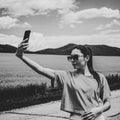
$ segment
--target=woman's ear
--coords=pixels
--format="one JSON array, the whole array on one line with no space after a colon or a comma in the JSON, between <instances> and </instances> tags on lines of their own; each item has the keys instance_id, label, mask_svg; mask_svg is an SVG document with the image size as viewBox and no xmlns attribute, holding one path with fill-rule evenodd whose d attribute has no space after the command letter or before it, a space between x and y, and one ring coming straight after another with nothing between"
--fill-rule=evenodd
<instances>
[{"instance_id":1,"label":"woman's ear","mask_svg":"<svg viewBox=\"0 0 120 120\"><path fill-rule=\"evenodd\" d=\"M89 61L90 57L88 54L85 58L86 61Z\"/></svg>"}]
</instances>

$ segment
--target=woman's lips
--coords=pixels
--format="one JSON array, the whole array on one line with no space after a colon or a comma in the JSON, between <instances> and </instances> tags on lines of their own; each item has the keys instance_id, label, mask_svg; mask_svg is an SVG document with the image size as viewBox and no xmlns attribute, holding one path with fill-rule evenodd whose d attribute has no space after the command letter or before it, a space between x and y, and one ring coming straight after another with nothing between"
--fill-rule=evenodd
<instances>
[{"instance_id":1,"label":"woman's lips","mask_svg":"<svg viewBox=\"0 0 120 120\"><path fill-rule=\"evenodd\" d=\"M72 65L76 66L78 64L74 63Z\"/></svg>"}]
</instances>

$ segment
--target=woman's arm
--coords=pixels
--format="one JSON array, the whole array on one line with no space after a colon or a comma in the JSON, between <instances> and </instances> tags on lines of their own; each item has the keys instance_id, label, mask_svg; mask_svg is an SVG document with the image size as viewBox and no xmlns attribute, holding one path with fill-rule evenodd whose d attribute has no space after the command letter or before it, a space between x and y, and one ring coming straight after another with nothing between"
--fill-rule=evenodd
<instances>
[{"instance_id":1,"label":"woman's arm","mask_svg":"<svg viewBox=\"0 0 120 120\"><path fill-rule=\"evenodd\" d=\"M98 114L100 112L101 113L106 111L110 109L111 105L110 101L106 100L103 105L104 106L98 107Z\"/></svg>"},{"instance_id":2,"label":"woman's arm","mask_svg":"<svg viewBox=\"0 0 120 120\"><path fill-rule=\"evenodd\" d=\"M110 101L106 101L103 105L103 106L93 108L90 112L86 112L82 117L83 117L83 120L90 119L88 120L93 120L94 119L102 113L110 109L111 106Z\"/></svg>"},{"instance_id":3,"label":"woman's arm","mask_svg":"<svg viewBox=\"0 0 120 120\"><path fill-rule=\"evenodd\" d=\"M19 58L26 64L31 68L38 73L43 75L51 79L54 79L55 78L54 71L54 70L47 68L45 68L41 66L32 60L25 56L24 56L23 52L27 49L28 45L28 43L24 43L22 42L18 47L16 52L16 56Z\"/></svg>"},{"instance_id":4,"label":"woman's arm","mask_svg":"<svg viewBox=\"0 0 120 120\"><path fill-rule=\"evenodd\" d=\"M110 109L111 105L110 101L108 100L106 100L103 105L104 106L97 107L91 110L91 111L94 115L98 115Z\"/></svg>"},{"instance_id":5,"label":"woman's arm","mask_svg":"<svg viewBox=\"0 0 120 120\"><path fill-rule=\"evenodd\" d=\"M23 57L19 58L31 68L38 73L43 75L51 79L54 79L55 78L54 71L54 70L47 68L41 66L37 63L25 56L21 56Z\"/></svg>"}]
</instances>

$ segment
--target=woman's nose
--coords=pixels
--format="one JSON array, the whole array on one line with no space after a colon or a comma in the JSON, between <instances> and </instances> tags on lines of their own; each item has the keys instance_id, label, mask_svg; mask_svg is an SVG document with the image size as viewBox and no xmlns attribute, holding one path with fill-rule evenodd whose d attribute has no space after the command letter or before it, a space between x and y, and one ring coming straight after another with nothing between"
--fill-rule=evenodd
<instances>
[{"instance_id":1,"label":"woman's nose","mask_svg":"<svg viewBox=\"0 0 120 120\"><path fill-rule=\"evenodd\" d=\"M76 61L75 60L71 60L72 64L76 64Z\"/></svg>"},{"instance_id":2,"label":"woman's nose","mask_svg":"<svg viewBox=\"0 0 120 120\"><path fill-rule=\"evenodd\" d=\"M75 60L73 59L71 59L71 62L75 62Z\"/></svg>"}]
</instances>

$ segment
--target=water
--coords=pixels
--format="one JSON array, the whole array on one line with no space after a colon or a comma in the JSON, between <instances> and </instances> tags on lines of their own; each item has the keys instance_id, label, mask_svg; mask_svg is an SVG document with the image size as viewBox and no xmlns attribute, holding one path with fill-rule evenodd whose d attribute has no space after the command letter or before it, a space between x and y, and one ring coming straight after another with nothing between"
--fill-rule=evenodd
<instances>
[{"instance_id":1,"label":"water","mask_svg":"<svg viewBox=\"0 0 120 120\"><path fill-rule=\"evenodd\" d=\"M98 71L99 71L105 74L105 75L112 74L120 74L120 57L118 56L93 56L93 65L95 70ZM44 66L49 67L54 69L58 69L67 70L73 69L73 68L70 62L67 61L66 56L52 55L29 55L29 57L35 60L39 63L40 63Z\"/></svg>"},{"instance_id":2,"label":"water","mask_svg":"<svg viewBox=\"0 0 120 120\"><path fill-rule=\"evenodd\" d=\"M93 62L94 64L94 68L98 71L100 71L105 74L120 74L120 57L118 56L94 56Z\"/></svg>"},{"instance_id":3,"label":"water","mask_svg":"<svg viewBox=\"0 0 120 120\"><path fill-rule=\"evenodd\" d=\"M26 54L26 56L27 56L35 61L41 65L45 67L47 67L53 69L69 70L73 69L73 68L70 62L68 62L66 56L58 55L47 55L31 54ZM118 56L94 56L93 59L93 63L95 70L99 71L105 74L120 74L120 57ZM4 53L0 53L0 69L5 71L6 70L11 70L12 72L12 69L17 70L16 66L19 66L19 70L22 69L23 65L25 67L27 66L13 54Z\"/></svg>"}]
</instances>

